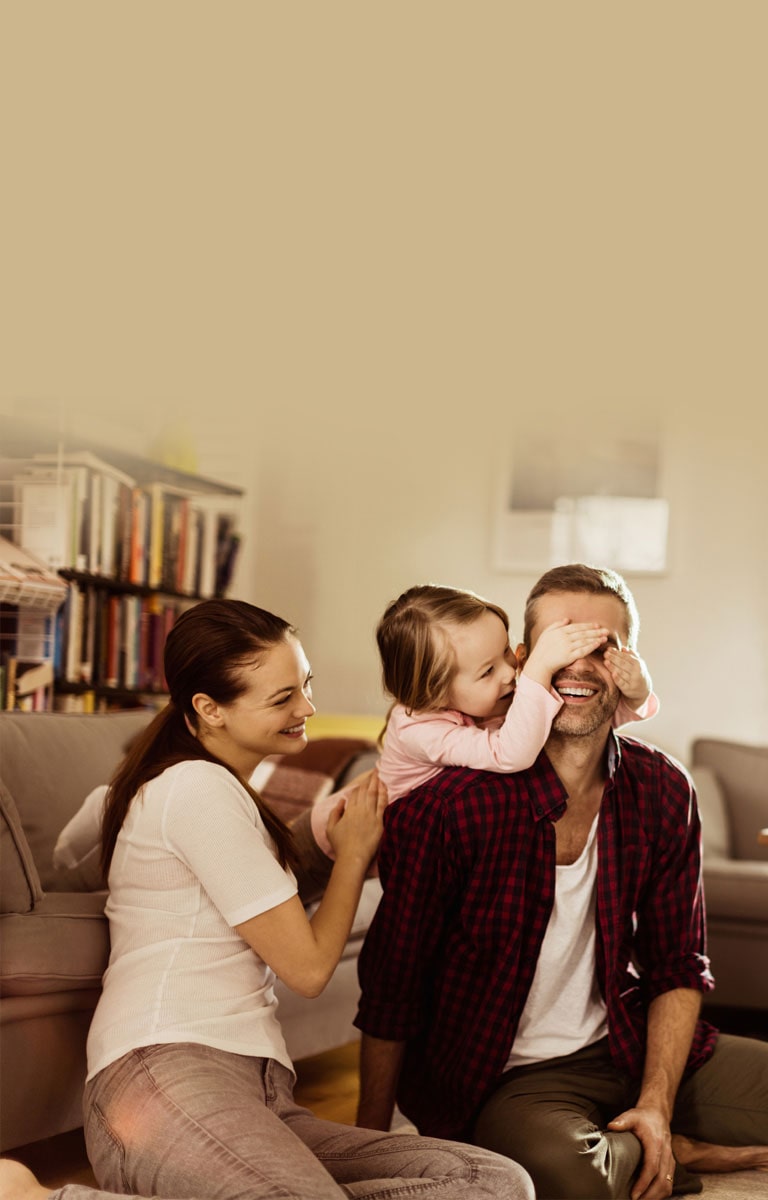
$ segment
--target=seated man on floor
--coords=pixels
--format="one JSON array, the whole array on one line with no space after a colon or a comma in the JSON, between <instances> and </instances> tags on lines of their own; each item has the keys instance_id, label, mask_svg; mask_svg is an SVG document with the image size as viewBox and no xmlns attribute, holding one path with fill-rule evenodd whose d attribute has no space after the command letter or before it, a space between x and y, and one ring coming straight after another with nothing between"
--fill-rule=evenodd
<instances>
[{"instance_id":1,"label":"seated man on floor","mask_svg":"<svg viewBox=\"0 0 768 1200\"><path fill-rule=\"evenodd\" d=\"M600 651L560 671L552 683L564 701L544 750L531 768L511 775L448 768L389 808L378 860L384 894L360 957L361 1000L357 1023L362 1031L360 1124L388 1129L395 1101L423 1134L460 1138L503 1153L527 1167L540 1197L660 1199L674 1192L699 1192L702 1182L688 1171L768 1167L768 1043L723 1035L699 1018L702 993L714 986L706 955L698 809L690 778L681 767L655 748L612 731L611 719L620 697ZM574 564L551 570L534 586L527 603L521 666L543 629L555 621L595 622L613 631L608 643L635 648L638 628L637 606L623 578L611 571Z\"/></svg>"}]
</instances>

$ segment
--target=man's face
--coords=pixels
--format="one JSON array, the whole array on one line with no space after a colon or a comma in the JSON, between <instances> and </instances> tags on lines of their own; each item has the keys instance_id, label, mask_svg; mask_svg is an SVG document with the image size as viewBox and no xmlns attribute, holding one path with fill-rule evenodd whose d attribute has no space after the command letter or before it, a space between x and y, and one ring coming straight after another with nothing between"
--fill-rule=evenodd
<instances>
[{"instance_id":1,"label":"man's face","mask_svg":"<svg viewBox=\"0 0 768 1200\"><path fill-rule=\"evenodd\" d=\"M558 734L575 737L586 736L609 724L619 702L620 694L603 660L604 645L598 651L559 670L552 679L552 686L563 699L563 706L553 721L552 730ZM611 595L580 592L556 592L540 597L536 604L536 620L531 632L531 650L544 628L554 622L566 618L573 622L594 622L610 631L607 644L620 648L627 644L628 631L626 610L619 599ZM518 647L518 658L526 653L523 647Z\"/></svg>"}]
</instances>

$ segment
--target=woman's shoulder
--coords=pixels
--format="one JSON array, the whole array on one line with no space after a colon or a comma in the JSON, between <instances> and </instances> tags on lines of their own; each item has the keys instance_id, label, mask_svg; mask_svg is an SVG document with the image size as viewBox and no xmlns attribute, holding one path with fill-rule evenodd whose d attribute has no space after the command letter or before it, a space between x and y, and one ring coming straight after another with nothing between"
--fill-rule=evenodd
<instances>
[{"instance_id":1,"label":"woman's shoulder","mask_svg":"<svg viewBox=\"0 0 768 1200\"><path fill-rule=\"evenodd\" d=\"M243 784L227 767L222 764L203 759L186 759L168 767L158 776L145 785L145 795L168 798L176 797L181 793L190 798L197 796L206 799L215 793L217 797L229 797L252 806L252 802Z\"/></svg>"}]
</instances>

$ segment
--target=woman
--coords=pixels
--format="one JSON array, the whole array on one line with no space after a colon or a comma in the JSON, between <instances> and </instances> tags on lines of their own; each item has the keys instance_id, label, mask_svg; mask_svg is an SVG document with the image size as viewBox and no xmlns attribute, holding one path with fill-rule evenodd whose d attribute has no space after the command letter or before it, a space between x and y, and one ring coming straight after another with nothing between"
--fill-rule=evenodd
<instances>
[{"instance_id":1,"label":"woman","mask_svg":"<svg viewBox=\"0 0 768 1200\"><path fill-rule=\"evenodd\" d=\"M109 787L102 832L104 870L108 873L111 956L89 1037L84 1127L89 1157L101 1186L115 1193L206 1200L270 1197L322 1200L344 1196L513 1197L517 1200L534 1196L527 1174L515 1164L485 1150L406 1135L386 1134L322 1121L293 1102L293 1071L277 1018L273 986L275 974L300 995L316 996L328 981L345 947L366 872L380 839L386 796L375 774L353 787L327 821L335 862L323 898L310 921L297 895L292 835L246 782L265 755L298 753L306 743L305 721L313 714L309 665L294 630L285 621L241 601L213 600L200 603L181 617L167 637L164 667L171 700L131 749Z\"/></svg>"}]
</instances>

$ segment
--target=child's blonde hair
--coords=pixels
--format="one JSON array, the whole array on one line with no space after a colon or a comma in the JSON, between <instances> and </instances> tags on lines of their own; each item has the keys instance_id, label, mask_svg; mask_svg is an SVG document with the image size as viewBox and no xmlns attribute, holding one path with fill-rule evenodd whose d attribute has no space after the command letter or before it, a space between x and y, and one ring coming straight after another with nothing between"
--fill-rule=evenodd
<instances>
[{"instance_id":1,"label":"child's blonde hair","mask_svg":"<svg viewBox=\"0 0 768 1200\"><path fill-rule=\"evenodd\" d=\"M446 626L471 624L488 611L497 615L508 632L509 620L505 610L470 591L428 584L412 587L388 605L377 627L376 636L382 664L383 685L389 694L409 711L434 711L446 707L449 690L457 669Z\"/></svg>"}]
</instances>

